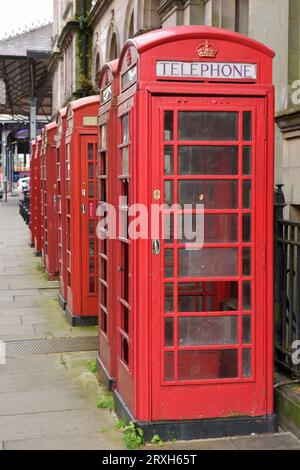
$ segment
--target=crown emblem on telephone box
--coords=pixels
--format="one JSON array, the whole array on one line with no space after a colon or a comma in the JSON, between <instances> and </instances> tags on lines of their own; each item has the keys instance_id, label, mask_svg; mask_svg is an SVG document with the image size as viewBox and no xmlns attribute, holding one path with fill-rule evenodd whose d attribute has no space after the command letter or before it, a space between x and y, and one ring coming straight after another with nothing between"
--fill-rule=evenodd
<instances>
[{"instance_id":1,"label":"crown emblem on telephone box","mask_svg":"<svg viewBox=\"0 0 300 470\"><path fill-rule=\"evenodd\" d=\"M218 49L212 44L207 40L206 40L204 44L200 45L197 49L197 52L200 58L201 57L215 58L218 52Z\"/></svg>"}]
</instances>

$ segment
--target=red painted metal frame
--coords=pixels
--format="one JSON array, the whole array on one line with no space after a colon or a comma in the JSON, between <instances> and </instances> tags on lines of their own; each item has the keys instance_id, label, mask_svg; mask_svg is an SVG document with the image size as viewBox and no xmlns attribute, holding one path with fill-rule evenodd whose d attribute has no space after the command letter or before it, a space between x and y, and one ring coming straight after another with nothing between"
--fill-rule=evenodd
<instances>
[{"instance_id":1,"label":"red painted metal frame","mask_svg":"<svg viewBox=\"0 0 300 470\"><path fill-rule=\"evenodd\" d=\"M34 181L35 177L34 170L34 161L33 163L35 153L36 151L36 140L33 140L31 144L30 168L30 243L31 247L34 247L34 194Z\"/></svg>"},{"instance_id":2,"label":"red painted metal frame","mask_svg":"<svg viewBox=\"0 0 300 470\"><path fill-rule=\"evenodd\" d=\"M115 207L118 205L117 194L115 187L117 180L117 174L115 154L115 144L117 136L117 120L116 99L119 94L119 78L117 74L118 59L103 66L100 76L100 106L98 118L98 124L99 128L98 169L97 197L99 206L108 203ZM99 348L98 359L101 363L101 367L106 371L106 376L113 381L116 376L116 371L117 367L116 360L116 297L115 292L117 281L116 258L116 253L117 243L115 239L107 238L106 242L98 240L99 297ZM101 201L101 187L104 183L106 187L106 201ZM107 291L107 305L103 306L103 290ZM103 90L110 94L105 96Z\"/></svg>"},{"instance_id":3,"label":"red painted metal frame","mask_svg":"<svg viewBox=\"0 0 300 470\"><path fill-rule=\"evenodd\" d=\"M32 218L34 225L34 246L35 254L39 256L41 253L41 241L42 237L41 230L41 151L42 141L41 136L38 136L36 140L36 149L33 155L33 172L34 180L30 182L33 186L33 214Z\"/></svg>"},{"instance_id":4,"label":"red painted metal frame","mask_svg":"<svg viewBox=\"0 0 300 470\"><path fill-rule=\"evenodd\" d=\"M129 369L120 356L120 311L118 311L116 388L136 419L140 421L218 418L230 417L234 412L244 416L267 416L273 414L273 202L274 142L274 88L272 84L272 60L275 54L268 47L239 34L209 27L177 27L149 33L128 41L122 51L119 63L119 72L121 76L133 67L132 57L137 58L137 82L120 95L118 101L118 145L121 141L121 117L130 111L131 135L130 160L130 202L142 204L149 207L156 202L153 197L155 188L163 191L162 167L157 162L162 153L162 133L161 112L165 109L182 110L196 109L223 110L252 110L255 116L253 128L256 136L256 164L253 182L257 190L253 192L252 200L256 211L256 235L258 242L251 245L256 251L256 272L253 298L259 306L259 311L255 312L260 322L254 324L253 348L255 352L255 367L251 379L242 379L239 365L239 379L223 381L175 382L167 386L162 380L163 369L162 356L163 352L162 301L163 296L162 255L153 257L151 240L131 241L130 274L130 312L131 319ZM235 83L204 80L194 81L184 77L181 81L158 80L156 76L156 60L212 61L212 58L199 58L196 51L205 40L211 41L218 50L216 61L227 61L257 63L258 77L255 83ZM122 148L119 144L118 161L120 166ZM241 332L239 332L239 346L241 351ZM255 389L254 395L250 388L254 383ZM121 257L118 245L117 260ZM234 312L240 319L243 314ZM118 279L117 292L120 288ZM234 392L239 387L238 395Z\"/></svg>"},{"instance_id":5,"label":"red painted metal frame","mask_svg":"<svg viewBox=\"0 0 300 470\"><path fill-rule=\"evenodd\" d=\"M57 232L57 219L56 196L56 156L54 136L56 135L57 127L56 123L50 123L43 128L42 135L41 164L41 186L42 220L42 263L49 278L50 279L56 279L58 272L58 255Z\"/></svg>"},{"instance_id":6,"label":"red painted metal frame","mask_svg":"<svg viewBox=\"0 0 300 470\"><path fill-rule=\"evenodd\" d=\"M67 311L69 320L76 324L94 322L98 315L97 300L97 281L94 293L89 293L89 280L90 276L89 261L89 242L88 221L89 213L93 204L96 214L96 200L91 204L88 199L88 178L87 174L88 160L87 144L89 138L95 150L97 143L97 116L99 109L99 96L92 96L71 102L67 109L67 118L65 144L65 157L66 161L65 178L65 202L67 238L65 251L67 274L66 282L67 286ZM94 162L94 175L96 166ZM95 243L94 250L98 248ZM92 118L93 124L89 123ZM84 213L81 212L84 207Z\"/></svg>"},{"instance_id":7,"label":"red painted metal frame","mask_svg":"<svg viewBox=\"0 0 300 470\"><path fill-rule=\"evenodd\" d=\"M59 279L59 296L61 303L65 306L67 295L67 279L66 256L66 189L65 180L66 176L65 157L65 144L66 122L66 112L67 108L62 108L57 114L56 118L57 130L57 134L55 138L56 148L57 181L57 215L58 219L57 223L58 229L58 257Z\"/></svg>"},{"instance_id":8,"label":"red painted metal frame","mask_svg":"<svg viewBox=\"0 0 300 470\"><path fill-rule=\"evenodd\" d=\"M157 108L157 117L153 113L154 122L160 122L160 128L153 127L154 134L158 133L158 138L153 142L160 142L160 150L155 144L154 153L161 154L161 164L160 175L163 175L163 154L164 145L174 145L174 176L163 176L160 182L163 194L163 181L174 180L174 195L177 195L178 180L185 181L193 180L234 181L239 180L238 209L205 209L205 214L239 214L238 242L232 243L205 244L203 248L236 248L239 252L238 277L209 277L201 276L200 282L235 281L239 283L239 305L237 311L225 312L211 311L202 313L200 318L233 316L238 318L238 340L235 345L191 346L175 346L178 341L178 318L199 317L199 312L178 313L178 307L175 305L173 314L166 314L165 318L174 318L174 347L164 347L162 340L160 357L156 356L157 349L153 349L153 354L162 365L164 352L175 352L175 379L169 382L164 381L163 371L154 370L153 385L157 390L161 385L162 393L157 393L153 405L153 419L176 419L176 405L180 399L182 387L186 385L186 393L193 393L193 385L204 385L194 390L197 395L196 407L181 411L181 417L189 419L197 413L197 402L202 402L201 413L207 418L219 416L228 416L232 413L261 416L265 412L263 395L256 392L264 389L265 372L261 367L257 367L261 362L260 354L256 354L256 349L262 350L261 344L256 345L256 338L263 329L262 318L254 313L264 310L263 289L257 289L257 302L254 289L252 289L252 310L242 309L242 283L248 281L259 286L264 285L264 273L260 268L265 248L262 226L255 228L255 221L264 219L260 196L264 191L265 171L262 162L264 162L264 99L232 98L225 100L213 98L207 99L207 103L203 104L204 98L187 98L184 105L178 103L178 98L155 98L153 109ZM239 111L239 141L231 142L179 141L176 135L176 123L174 140L163 142L163 109L172 109L177 117L178 111L197 110L205 111L212 110L216 111ZM191 145L239 145L239 175L178 175L177 164L178 146ZM180 381L176 378L178 351L205 351L218 352L223 350L238 350L238 377L233 379L215 379ZM251 111L253 115L253 138L250 143L242 140L242 115L243 111ZM252 176L242 174L242 150L244 145L252 147ZM251 243L242 242L242 214L252 214L252 234ZM252 181L252 209L242 209L242 186L244 181ZM252 248L252 274L248 276L242 274L242 248ZM242 318L250 315L252 320L252 340L250 344L242 344ZM242 377L242 350L252 350L251 376L246 378ZM178 282L195 282L195 278L180 278L175 270L174 277L166 278L165 282L177 286ZM178 260L177 249L185 248L185 244L175 243L167 244L161 243L174 251L174 265L176 270ZM207 395L214 397L214 384L218 384L219 390L223 397L220 402L218 394L208 402L204 401ZM165 272L163 256L158 271ZM162 314L159 329L164 332L164 319ZM161 292L160 299L164 298L163 282L160 277ZM173 388L173 398L167 388L176 387L178 392ZM248 396L246 404L243 399L238 399L244 395ZM244 385L252 383L251 388ZM254 165L257 161L257 171ZM222 391L219 384L223 384ZM164 391L168 398L164 398ZM176 294L174 298L178 301ZM236 384L233 388L231 384Z\"/></svg>"}]
</instances>

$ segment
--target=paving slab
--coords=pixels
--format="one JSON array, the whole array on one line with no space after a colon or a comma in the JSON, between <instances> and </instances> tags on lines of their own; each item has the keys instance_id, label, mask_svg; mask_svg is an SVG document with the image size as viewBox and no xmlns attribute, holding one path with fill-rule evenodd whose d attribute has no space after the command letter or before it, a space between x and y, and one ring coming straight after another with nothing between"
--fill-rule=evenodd
<instances>
[{"instance_id":1,"label":"paving slab","mask_svg":"<svg viewBox=\"0 0 300 470\"><path fill-rule=\"evenodd\" d=\"M95 359L95 353L88 353L82 352L63 355L53 354L20 358L8 358L6 366L0 366L0 441L4 443L4 449L124 449L122 436L116 429L115 420L109 411L97 409L96 402L100 389L95 377L87 368L88 361ZM88 381L81 378L87 374L93 379Z\"/></svg>"},{"instance_id":2,"label":"paving slab","mask_svg":"<svg viewBox=\"0 0 300 470\"><path fill-rule=\"evenodd\" d=\"M294 436L289 432L287 433L282 433L274 435L259 435L247 437L240 437L231 439L233 443L237 446L239 450L300 450L300 441Z\"/></svg>"},{"instance_id":3,"label":"paving slab","mask_svg":"<svg viewBox=\"0 0 300 470\"><path fill-rule=\"evenodd\" d=\"M162 447L150 445L144 447L145 450L185 450L206 451L229 450L296 450L300 450L300 441L291 433L287 432L287 433L259 435L253 435L244 437L240 437L217 439L198 440L188 441L181 441L166 443L164 443Z\"/></svg>"},{"instance_id":4,"label":"paving slab","mask_svg":"<svg viewBox=\"0 0 300 470\"><path fill-rule=\"evenodd\" d=\"M69 433L61 435L39 439L14 441L8 441L3 444L4 450L80 450L121 450L125 448L122 442L115 442L115 436L111 436L111 433L104 430L103 432L84 434L82 432L76 433Z\"/></svg>"},{"instance_id":5,"label":"paving slab","mask_svg":"<svg viewBox=\"0 0 300 470\"><path fill-rule=\"evenodd\" d=\"M5 339L8 337L14 338L15 337L34 337L35 333L35 332L32 325L21 325L7 324L5 325L1 325L0 335L0 339Z\"/></svg>"},{"instance_id":6,"label":"paving slab","mask_svg":"<svg viewBox=\"0 0 300 470\"><path fill-rule=\"evenodd\" d=\"M8 316L4 317L0 316L0 337L1 339L2 327L2 326L21 325L21 316Z\"/></svg>"}]
</instances>

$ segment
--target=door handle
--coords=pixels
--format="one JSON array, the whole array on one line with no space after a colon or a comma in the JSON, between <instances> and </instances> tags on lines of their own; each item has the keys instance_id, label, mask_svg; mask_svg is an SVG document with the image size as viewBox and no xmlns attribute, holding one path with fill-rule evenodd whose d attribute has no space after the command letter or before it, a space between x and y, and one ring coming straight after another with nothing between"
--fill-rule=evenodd
<instances>
[{"instance_id":1,"label":"door handle","mask_svg":"<svg viewBox=\"0 0 300 470\"><path fill-rule=\"evenodd\" d=\"M154 240L152 243L152 251L153 255L159 255L160 253L160 241L158 240Z\"/></svg>"},{"instance_id":2,"label":"door handle","mask_svg":"<svg viewBox=\"0 0 300 470\"><path fill-rule=\"evenodd\" d=\"M86 208L85 204L82 204L81 206L81 210L82 214L86 214Z\"/></svg>"}]
</instances>

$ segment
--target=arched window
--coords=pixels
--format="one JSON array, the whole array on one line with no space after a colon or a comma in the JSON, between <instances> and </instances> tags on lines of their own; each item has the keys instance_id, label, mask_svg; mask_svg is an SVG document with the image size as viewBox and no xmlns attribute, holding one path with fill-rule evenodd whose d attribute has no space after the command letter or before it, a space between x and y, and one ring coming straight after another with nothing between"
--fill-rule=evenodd
<instances>
[{"instance_id":1,"label":"arched window","mask_svg":"<svg viewBox=\"0 0 300 470\"><path fill-rule=\"evenodd\" d=\"M117 41L117 37L115 32L113 32L110 43L108 57L109 61L111 61L117 58L118 56L118 50Z\"/></svg>"},{"instance_id":2,"label":"arched window","mask_svg":"<svg viewBox=\"0 0 300 470\"><path fill-rule=\"evenodd\" d=\"M129 24L128 37L128 38L132 38L134 34L134 12L132 12Z\"/></svg>"}]
</instances>

